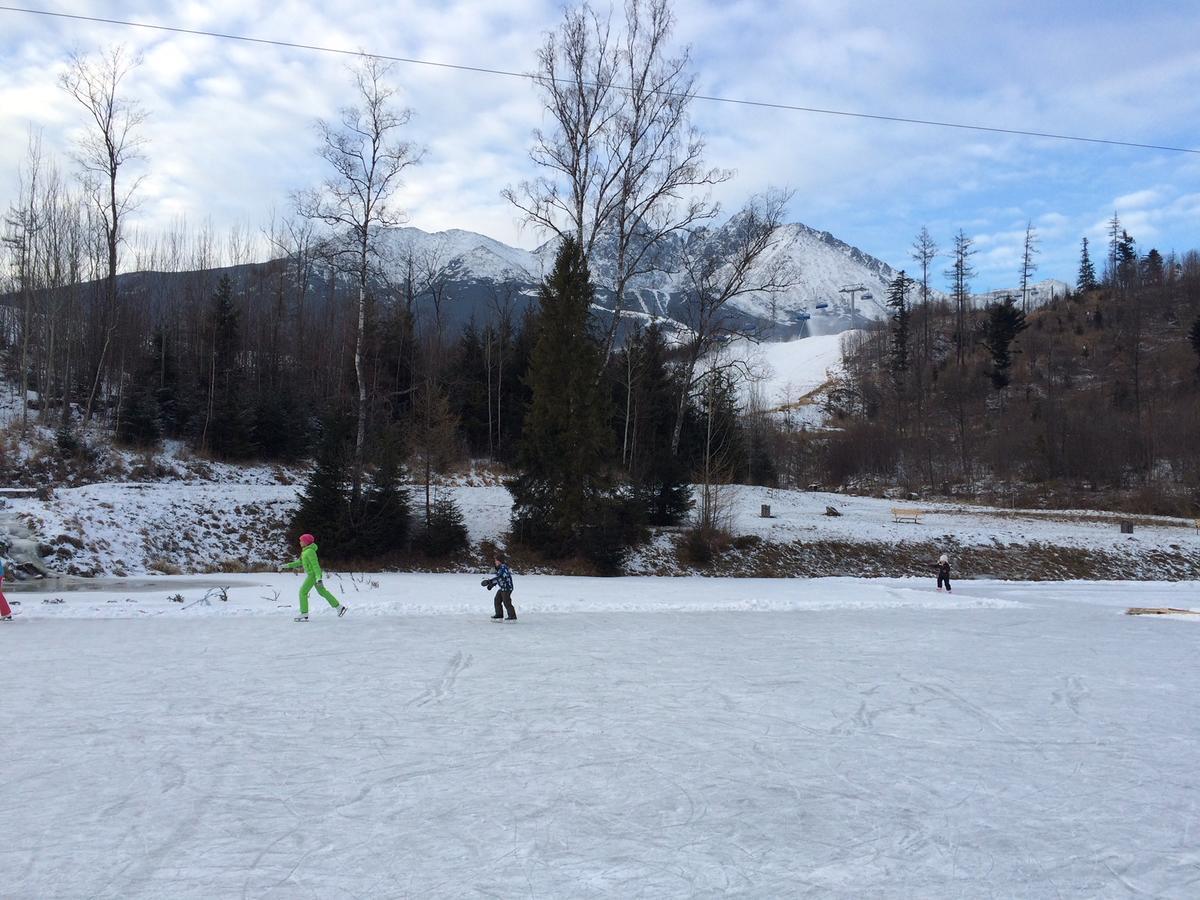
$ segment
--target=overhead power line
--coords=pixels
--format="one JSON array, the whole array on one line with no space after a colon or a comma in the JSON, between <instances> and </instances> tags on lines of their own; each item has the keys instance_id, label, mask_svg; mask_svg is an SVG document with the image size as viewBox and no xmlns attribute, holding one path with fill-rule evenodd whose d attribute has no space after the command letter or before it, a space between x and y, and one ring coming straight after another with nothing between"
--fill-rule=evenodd
<instances>
[{"instance_id":1,"label":"overhead power line","mask_svg":"<svg viewBox=\"0 0 1200 900\"><path fill-rule=\"evenodd\" d=\"M309 51L354 56L364 56L392 62L531 80L537 80L539 76L508 70L443 62L273 39L195 29L5 5L0 5L0 11L111 25ZM942 121L895 115L876 114L775 102L699 94L693 94L694 99L709 102L859 119L1064 141L1179 153L1200 154L1199 149L1004 127ZM680 96L678 92L656 91L667 96ZM614 85L618 90L629 91L629 86Z\"/></svg>"}]
</instances>

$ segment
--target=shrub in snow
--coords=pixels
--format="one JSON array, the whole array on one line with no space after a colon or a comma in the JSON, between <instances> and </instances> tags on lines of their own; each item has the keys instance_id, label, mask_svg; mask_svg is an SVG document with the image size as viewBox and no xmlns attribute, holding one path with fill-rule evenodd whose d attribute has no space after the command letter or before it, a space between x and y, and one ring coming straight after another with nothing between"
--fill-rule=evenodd
<instances>
[{"instance_id":1,"label":"shrub in snow","mask_svg":"<svg viewBox=\"0 0 1200 900\"><path fill-rule=\"evenodd\" d=\"M422 548L429 557L443 558L451 556L468 548L468 532L463 514L452 498L446 494L435 498L432 504L428 522L421 541Z\"/></svg>"}]
</instances>

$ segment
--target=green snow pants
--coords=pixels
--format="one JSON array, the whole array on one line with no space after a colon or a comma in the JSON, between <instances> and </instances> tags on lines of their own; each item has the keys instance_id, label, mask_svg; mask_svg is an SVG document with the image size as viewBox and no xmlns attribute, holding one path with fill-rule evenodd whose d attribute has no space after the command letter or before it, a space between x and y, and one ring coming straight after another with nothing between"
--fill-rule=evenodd
<instances>
[{"instance_id":1,"label":"green snow pants","mask_svg":"<svg viewBox=\"0 0 1200 900\"><path fill-rule=\"evenodd\" d=\"M309 610L308 601L309 595L314 586L318 594L326 600L335 609L339 607L339 602L336 597L325 588L322 581L317 579L307 575L300 589L300 615L307 615Z\"/></svg>"}]
</instances>

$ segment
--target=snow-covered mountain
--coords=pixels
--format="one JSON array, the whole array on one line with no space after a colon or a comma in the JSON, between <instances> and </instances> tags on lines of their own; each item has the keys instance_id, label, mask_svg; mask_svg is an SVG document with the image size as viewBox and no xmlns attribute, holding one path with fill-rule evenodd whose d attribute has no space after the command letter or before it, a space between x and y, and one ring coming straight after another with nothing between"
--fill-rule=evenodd
<instances>
[{"instance_id":1,"label":"snow-covered mountain","mask_svg":"<svg viewBox=\"0 0 1200 900\"><path fill-rule=\"evenodd\" d=\"M1071 289L1070 285L1060 280L1049 278L1028 286L1029 302L1030 307L1044 306L1053 300L1065 296ZM975 302L980 306L1001 301L1008 296L1012 296L1019 306L1021 299L1021 291L1019 287L989 291L974 295Z\"/></svg>"},{"instance_id":2,"label":"snow-covered mountain","mask_svg":"<svg viewBox=\"0 0 1200 900\"><path fill-rule=\"evenodd\" d=\"M441 324L452 330L472 322L483 324L504 311L519 320L526 308L535 307L539 284L553 263L558 241L549 241L533 250L514 247L479 233L458 229L430 233L415 227L386 229L377 245L389 290L416 285L414 305L418 317L430 313L435 293L420 288L434 280ZM744 294L730 302L735 322L769 341L838 333L890 314L884 303L888 284L898 273L890 265L831 235L800 223L784 225L758 265L782 264L789 273L788 287L777 293ZM689 289L683 259L698 249L715 252L732 245L737 219L688 237L672 237L657 248L654 269L636 277L627 289L619 334L639 325L657 321L677 337L687 332ZM195 275L229 275L236 291L249 290L256 277L276 263L265 262L197 273L132 272L119 276L120 289L131 295L166 298ZM611 288L615 266L615 250L601 241L590 258L598 317L607 325L616 304ZM1049 279L1034 285L1031 304L1041 305L1069 290L1065 283ZM1011 289L975 295L978 306L1019 291ZM328 286L330 271L314 272L314 287ZM0 294L0 310L14 304Z\"/></svg>"},{"instance_id":3,"label":"snow-covered mountain","mask_svg":"<svg viewBox=\"0 0 1200 900\"><path fill-rule=\"evenodd\" d=\"M831 235L798 223L782 227L774 245L765 253L760 265L783 262L792 274L791 287L775 295L751 294L730 302L749 325L770 326L777 337L807 333L810 317L827 323L820 331L836 331L849 326L849 295L841 290L848 286L859 286L855 297L858 314L871 318L883 314L882 298L888 281L896 275L892 267ZM410 267L418 272L441 271L446 297L455 302L454 317L461 320L486 316L486 307L502 295L518 305L534 301L538 284L552 264L557 243L551 241L532 251L513 247L483 235L458 229L433 233L412 227L392 229L385 235L385 253L390 277L400 279ZM628 323L656 321L681 328L687 289L680 262L685 249L682 237L666 241L657 254L655 271L637 276L628 289L623 318ZM597 311L612 311L615 302L610 289L616 254L601 244L590 263L597 286ZM731 222L695 238L719 246L728 241Z\"/></svg>"}]
</instances>

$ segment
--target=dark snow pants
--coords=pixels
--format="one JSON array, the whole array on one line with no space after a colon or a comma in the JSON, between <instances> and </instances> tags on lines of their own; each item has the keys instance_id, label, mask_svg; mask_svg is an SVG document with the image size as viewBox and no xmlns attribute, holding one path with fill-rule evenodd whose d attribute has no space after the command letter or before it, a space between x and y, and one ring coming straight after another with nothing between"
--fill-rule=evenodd
<instances>
[{"instance_id":1,"label":"dark snow pants","mask_svg":"<svg viewBox=\"0 0 1200 900\"><path fill-rule=\"evenodd\" d=\"M498 590L494 599L495 615L498 618L502 616L505 610L507 613L507 617L511 619L516 619L515 610L512 603L511 597L512 591Z\"/></svg>"},{"instance_id":2,"label":"dark snow pants","mask_svg":"<svg viewBox=\"0 0 1200 900\"><path fill-rule=\"evenodd\" d=\"M950 577L948 572L939 571L937 579L937 585L940 590L944 586L947 591L951 591Z\"/></svg>"}]
</instances>

